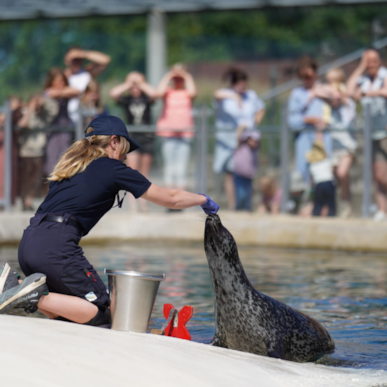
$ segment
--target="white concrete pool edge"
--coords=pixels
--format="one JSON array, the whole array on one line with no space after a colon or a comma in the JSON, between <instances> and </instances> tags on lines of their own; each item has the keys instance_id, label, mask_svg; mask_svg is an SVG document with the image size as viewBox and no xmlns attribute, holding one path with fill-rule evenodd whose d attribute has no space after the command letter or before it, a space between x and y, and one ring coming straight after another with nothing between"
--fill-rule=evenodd
<instances>
[{"instance_id":1,"label":"white concrete pool edge","mask_svg":"<svg viewBox=\"0 0 387 387\"><path fill-rule=\"evenodd\" d=\"M122 332L45 319L0 315L0 329L2 336L0 351L1 377L2 385L13 386L27 385L32 387L91 386L96 387L133 385L140 387L166 386L170 387L193 386L243 386L278 387L286 385L288 387L343 387L360 387L374 386L387 380L387 371L344 369L311 364L300 364L263 357L168 337Z\"/></svg>"},{"instance_id":2,"label":"white concrete pool edge","mask_svg":"<svg viewBox=\"0 0 387 387\"><path fill-rule=\"evenodd\" d=\"M335 218L303 218L283 215L277 216L261 216L257 214L239 213L220 211L219 214L223 222L233 235L238 245L296 248L313 248L337 250L376 252L387 252L387 222L375 222L371 220L357 219L344 220ZM203 239L205 214L198 212L187 212L172 214L149 213L145 214L113 211L105 216L83 240L90 243L108 242L112 240L135 241L154 241L201 242ZM32 213L0 213L0 243L18 243L24 230L27 226Z\"/></svg>"}]
</instances>

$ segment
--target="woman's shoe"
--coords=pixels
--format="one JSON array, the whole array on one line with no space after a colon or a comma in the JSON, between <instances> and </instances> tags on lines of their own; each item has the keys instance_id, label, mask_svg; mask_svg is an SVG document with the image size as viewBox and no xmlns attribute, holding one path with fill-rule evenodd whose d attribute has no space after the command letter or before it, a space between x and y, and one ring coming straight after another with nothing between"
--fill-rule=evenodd
<instances>
[{"instance_id":1,"label":"woman's shoe","mask_svg":"<svg viewBox=\"0 0 387 387\"><path fill-rule=\"evenodd\" d=\"M39 273L34 273L26 278L21 284L10 289L4 292L0 295L0 314L4 314L9 310L15 308L22 308L28 313L32 313L36 311L38 302L42 295L48 295L48 289L46 283L46 275Z\"/></svg>"},{"instance_id":2,"label":"woman's shoe","mask_svg":"<svg viewBox=\"0 0 387 387\"><path fill-rule=\"evenodd\" d=\"M20 275L11 269L8 263L6 263L1 267L0 268L0 294L18 285L19 285L18 279L19 280L20 279Z\"/></svg>"}]
</instances>

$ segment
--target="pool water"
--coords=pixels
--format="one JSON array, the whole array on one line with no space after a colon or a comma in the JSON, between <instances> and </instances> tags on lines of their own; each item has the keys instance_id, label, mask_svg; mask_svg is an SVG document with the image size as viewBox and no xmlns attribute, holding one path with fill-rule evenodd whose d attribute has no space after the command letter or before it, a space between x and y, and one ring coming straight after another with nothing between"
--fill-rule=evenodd
<instances>
[{"instance_id":1,"label":"pool water","mask_svg":"<svg viewBox=\"0 0 387 387\"><path fill-rule=\"evenodd\" d=\"M319 363L328 365L372 369L387 369L387 256L319 251L252 248L240 248L239 253L247 275L255 288L313 317L324 324L330 332L336 343L336 349L334 353L321 359ZM185 305L194 306L194 314L187 326L194 341L209 343L214 335L214 302L208 266L203 247L199 245L185 247L179 246L131 244L117 244L84 248L85 254L107 284L107 278L103 273L103 268L129 270L153 273L166 273L166 279L160 286L149 328L160 328L165 321L162 312L164 303L171 303L179 310ZM0 248L0 264L7 261L17 269L17 248Z\"/></svg>"}]
</instances>

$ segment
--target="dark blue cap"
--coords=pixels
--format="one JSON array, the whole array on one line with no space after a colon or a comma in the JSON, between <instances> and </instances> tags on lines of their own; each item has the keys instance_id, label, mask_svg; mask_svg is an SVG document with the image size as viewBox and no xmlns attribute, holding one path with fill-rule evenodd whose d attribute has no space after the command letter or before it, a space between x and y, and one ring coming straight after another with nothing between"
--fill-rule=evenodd
<instances>
[{"instance_id":1,"label":"dark blue cap","mask_svg":"<svg viewBox=\"0 0 387 387\"><path fill-rule=\"evenodd\" d=\"M122 120L115 116L101 115L90 122L86 129L93 126L93 131L85 134L86 138L93 135L113 135L125 137L129 141L130 145L130 149L128 153L133 151L141 147L138 143L129 137L126 126Z\"/></svg>"}]
</instances>

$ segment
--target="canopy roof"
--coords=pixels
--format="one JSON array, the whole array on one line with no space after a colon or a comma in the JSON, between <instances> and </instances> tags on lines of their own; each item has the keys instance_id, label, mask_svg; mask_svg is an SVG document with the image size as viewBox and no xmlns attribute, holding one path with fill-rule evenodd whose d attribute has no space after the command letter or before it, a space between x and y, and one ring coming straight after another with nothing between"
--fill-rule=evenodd
<instances>
[{"instance_id":1,"label":"canopy roof","mask_svg":"<svg viewBox=\"0 0 387 387\"><path fill-rule=\"evenodd\" d=\"M0 19L6 20L29 19L33 19L43 17L48 18L77 17L97 15L112 15L135 14L145 13L152 9L157 9L167 12L183 12L213 10L242 9L257 8L272 6L276 7L297 6L311 6L339 4L362 4L373 2L382 2L385 0L269 0L107 0L0 0Z\"/></svg>"}]
</instances>

